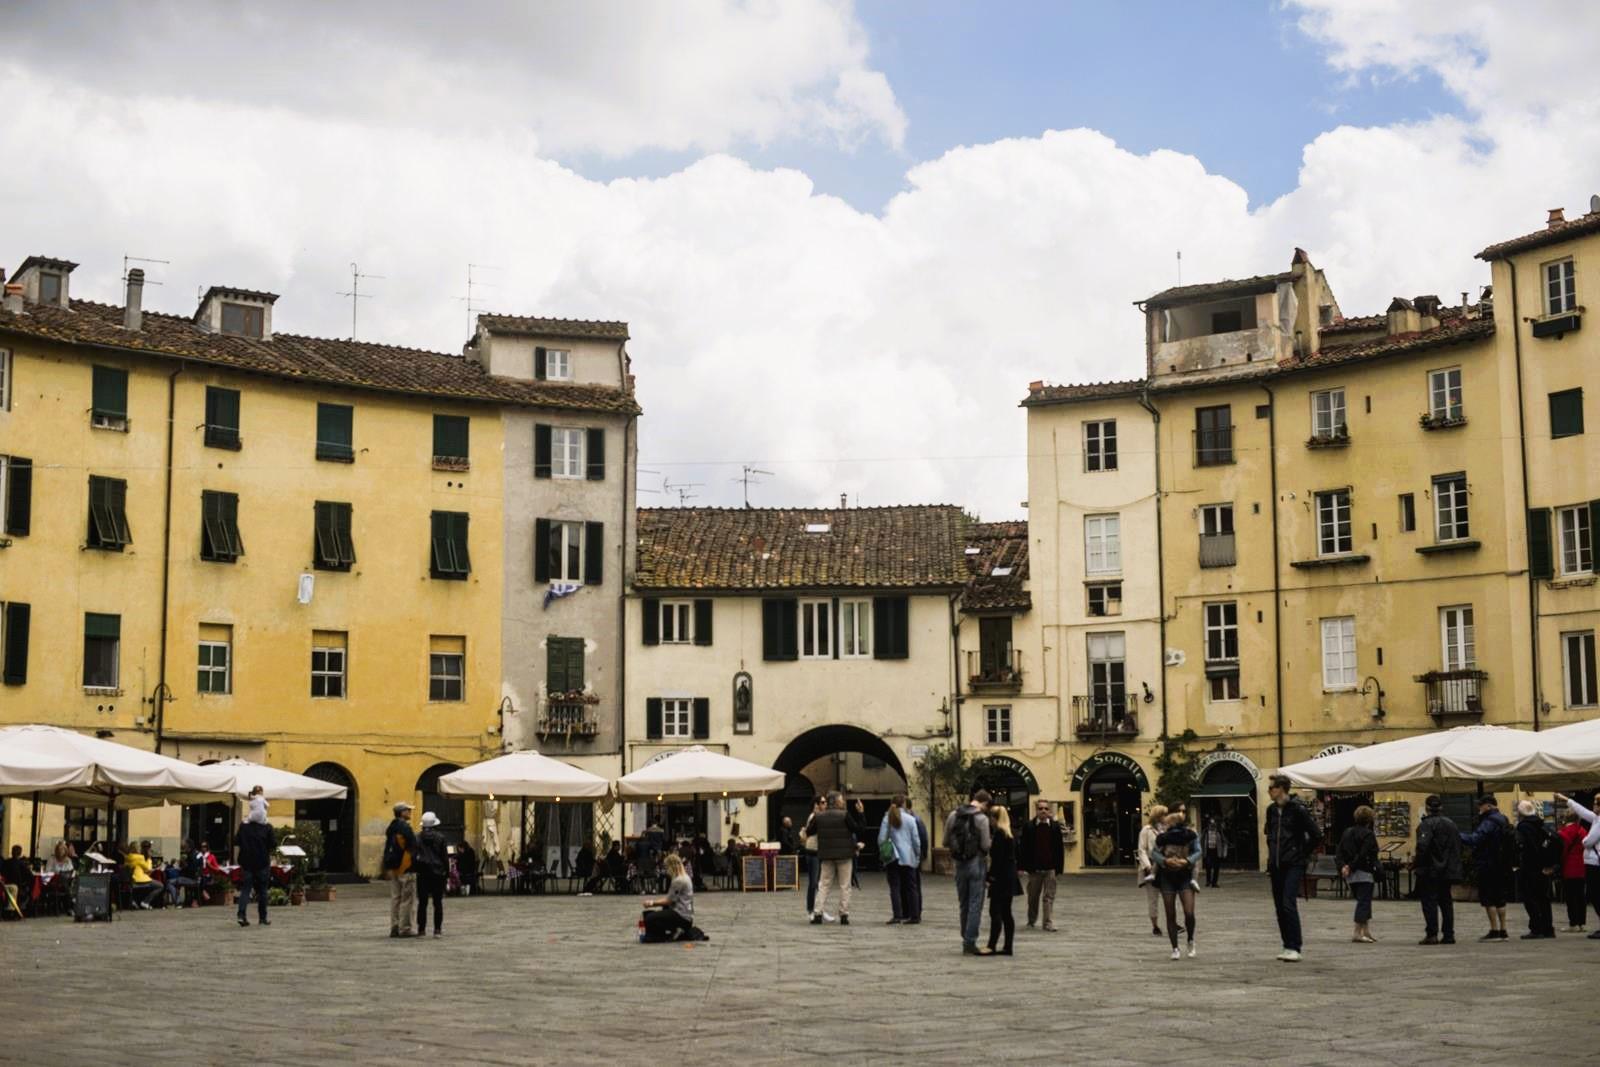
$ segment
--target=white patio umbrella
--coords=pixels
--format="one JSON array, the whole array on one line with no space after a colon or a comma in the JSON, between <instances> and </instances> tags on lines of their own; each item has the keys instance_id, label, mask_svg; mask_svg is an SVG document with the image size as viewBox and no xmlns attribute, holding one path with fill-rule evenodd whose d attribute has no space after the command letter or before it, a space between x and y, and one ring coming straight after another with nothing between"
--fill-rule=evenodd
<instances>
[{"instance_id":1,"label":"white patio umbrella","mask_svg":"<svg viewBox=\"0 0 1600 1067\"><path fill-rule=\"evenodd\" d=\"M230 777L226 771L201 766L46 724L0 728L0 795L38 794L43 802L75 807L105 807L109 810L154 806L169 801L177 803L204 803L231 795ZM79 775L56 785L41 784L37 767L39 757L78 768Z\"/></svg>"},{"instance_id":2,"label":"white patio umbrella","mask_svg":"<svg viewBox=\"0 0 1600 1067\"><path fill-rule=\"evenodd\" d=\"M1371 745L1288 765L1280 769L1298 786L1320 789L1355 791L1441 792L1509 787L1547 774L1536 733L1489 725L1472 725Z\"/></svg>"},{"instance_id":3,"label":"white patio umbrella","mask_svg":"<svg viewBox=\"0 0 1600 1067\"><path fill-rule=\"evenodd\" d=\"M662 756L616 781L616 790L619 798L655 802L736 798L742 796L777 792L785 787L786 775L781 771L711 751L697 745Z\"/></svg>"},{"instance_id":4,"label":"white patio umbrella","mask_svg":"<svg viewBox=\"0 0 1600 1067\"><path fill-rule=\"evenodd\" d=\"M1570 787L1600 781L1600 719L1591 719L1545 730L1532 734L1539 752L1541 767L1544 772L1535 783Z\"/></svg>"},{"instance_id":5,"label":"white patio umbrella","mask_svg":"<svg viewBox=\"0 0 1600 1067\"><path fill-rule=\"evenodd\" d=\"M256 785L260 785L269 801L278 800L344 799L349 791L346 787L295 773L254 763L240 758L232 758L205 766L225 769L231 776L231 794L240 797L246 797Z\"/></svg>"},{"instance_id":6,"label":"white patio umbrella","mask_svg":"<svg viewBox=\"0 0 1600 1067\"><path fill-rule=\"evenodd\" d=\"M444 795L483 800L499 798L541 801L558 801L603 798L611 788L607 780L534 751L521 751L484 761L441 776L438 780L438 791Z\"/></svg>"}]
</instances>

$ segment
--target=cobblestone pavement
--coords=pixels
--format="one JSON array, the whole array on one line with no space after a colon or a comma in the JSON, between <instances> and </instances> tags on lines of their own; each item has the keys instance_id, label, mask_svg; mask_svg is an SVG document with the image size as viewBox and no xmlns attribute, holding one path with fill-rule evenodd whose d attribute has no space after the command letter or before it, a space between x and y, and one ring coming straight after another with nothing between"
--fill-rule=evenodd
<instances>
[{"instance_id":1,"label":"cobblestone pavement","mask_svg":"<svg viewBox=\"0 0 1600 1067\"><path fill-rule=\"evenodd\" d=\"M1458 905L1461 945L1422 949L1416 904L1378 902L1373 923L1380 945L1350 944L1350 902L1326 897L1303 904L1308 950L1303 964L1281 964L1265 878L1241 874L1198 900L1198 959L1170 962L1167 941L1151 936L1132 876L1064 878L1057 908L1058 934L1020 930L1014 960L960 956L952 882L929 877L924 925L890 927L883 879L867 875L852 904L852 926L808 926L796 894L703 893L697 898L700 923L714 939L697 945L638 945L636 901L629 897L483 897L448 901L444 939L389 940L386 886L342 888L337 902L276 910L271 929L235 927L231 908L131 913L108 925L46 919L0 925L1 1062L33 1064L142 1063L668 1063L869 1062L896 1055L927 1063L1236 1064L1505 1064L1598 1062L1587 977L1600 973L1600 943L1569 933L1553 941L1518 942L1525 923L1517 910L1510 943L1478 944L1484 913L1474 905Z\"/></svg>"}]
</instances>

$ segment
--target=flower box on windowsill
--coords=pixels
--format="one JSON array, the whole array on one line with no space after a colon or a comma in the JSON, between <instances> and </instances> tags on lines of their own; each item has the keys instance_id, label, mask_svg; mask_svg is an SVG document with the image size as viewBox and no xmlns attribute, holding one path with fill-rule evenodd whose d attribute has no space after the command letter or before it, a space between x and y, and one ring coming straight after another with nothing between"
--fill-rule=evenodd
<instances>
[{"instance_id":1,"label":"flower box on windowsill","mask_svg":"<svg viewBox=\"0 0 1600 1067\"><path fill-rule=\"evenodd\" d=\"M1553 590L1594 586L1597 580L1596 574L1591 573L1575 574L1548 580L1547 587Z\"/></svg>"},{"instance_id":2,"label":"flower box on windowsill","mask_svg":"<svg viewBox=\"0 0 1600 1067\"><path fill-rule=\"evenodd\" d=\"M1419 418L1419 426L1425 430L1439 430L1453 428L1466 425L1467 419L1464 413L1453 416L1424 413Z\"/></svg>"},{"instance_id":3,"label":"flower box on windowsill","mask_svg":"<svg viewBox=\"0 0 1600 1067\"><path fill-rule=\"evenodd\" d=\"M1418 554L1430 555L1477 551L1481 546L1481 542L1476 539L1463 539L1418 546L1415 550Z\"/></svg>"},{"instance_id":4,"label":"flower box on windowsill","mask_svg":"<svg viewBox=\"0 0 1600 1067\"><path fill-rule=\"evenodd\" d=\"M1561 337L1566 333L1576 331L1581 327L1581 316L1579 311L1573 311L1532 321L1532 336L1536 338Z\"/></svg>"},{"instance_id":5,"label":"flower box on windowsill","mask_svg":"<svg viewBox=\"0 0 1600 1067\"><path fill-rule=\"evenodd\" d=\"M1338 427L1331 435L1315 435L1307 440L1306 445L1309 449L1323 449L1347 447L1351 441L1347 427Z\"/></svg>"},{"instance_id":6,"label":"flower box on windowsill","mask_svg":"<svg viewBox=\"0 0 1600 1067\"><path fill-rule=\"evenodd\" d=\"M1295 568L1302 569L1327 568L1351 565L1363 564L1370 561L1370 555L1363 553L1349 553L1344 554L1292 561L1290 565Z\"/></svg>"},{"instance_id":7,"label":"flower box on windowsill","mask_svg":"<svg viewBox=\"0 0 1600 1067\"><path fill-rule=\"evenodd\" d=\"M84 694L88 696L121 697L124 691L117 687L98 686L84 685L83 690Z\"/></svg>"},{"instance_id":8,"label":"flower box on windowsill","mask_svg":"<svg viewBox=\"0 0 1600 1067\"><path fill-rule=\"evenodd\" d=\"M432 460L432 466L434 470L459 472L464 472L470 470L470 462L468 458L462 457L434 456Z\"/></svg>"}]
</instances>

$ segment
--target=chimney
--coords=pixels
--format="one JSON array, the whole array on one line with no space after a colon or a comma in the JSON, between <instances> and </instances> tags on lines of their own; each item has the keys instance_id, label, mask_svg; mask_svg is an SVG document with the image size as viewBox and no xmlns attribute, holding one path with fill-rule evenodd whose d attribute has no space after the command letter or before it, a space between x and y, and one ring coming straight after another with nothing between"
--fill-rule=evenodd
<instances>
[{"instance_id":1,"label":"chimney","mask_svg":"<svg viewBox=\"0 0 1600 1067\"><path fill-rule=\"evenodd\" d=\"M1388 308L1386 316L1387 333L1390 337L1419 332L1422 328L1421 317L1412 302L1400 297L1395 297Z\"/></svg>"},{"instance_id":2,"label":"chimney","mask_svg":"<svg viewBox=\"0 0 1600 1067\"><path fill-rule=\"evenodd\" d=\"M132 332L139 332L142 327L142 292L144 281L143 269L135 268L128 271L126 283L126 293L123 323L123 329Z\"/></svg>"},{"instance_id":3,"label":"chimney","mask_svg":"<svg viewBox=\"0 0 1600 1067\"><path fill-rule=\"evenodd\" d=\"M848 508L848 493L840 493L840 509L843 510Z\"/></svg>"},{"instance_id":4,"label":"chimney","mask_svg":"<svg viewBox=\"0 0 1600 1067\"><path fill-rule=\"evenodd\" d=\"M24 314L24 290L22 285L15 283L4 284L3 297L0 301L0 310L13 314Z\"/></svg>"},{"instance_id":5,"label":"chimney","mask_svg":"<svg viewBox=\"0 0 1600 1067\"><path fill-rule=\"evenodd\" d=\"M1548 214L1548 228L1555 228L1559 225L1564 222L1564 208L1558 207L1549 209Z\"/></svg>"}]
</instances>

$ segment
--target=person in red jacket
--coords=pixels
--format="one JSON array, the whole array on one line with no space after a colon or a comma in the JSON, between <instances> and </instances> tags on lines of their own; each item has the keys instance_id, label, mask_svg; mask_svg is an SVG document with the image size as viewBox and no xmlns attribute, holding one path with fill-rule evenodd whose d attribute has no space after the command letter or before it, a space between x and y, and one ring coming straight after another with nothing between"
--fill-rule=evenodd
<instances>
[{"instance_id":1,"label":"person in red jacket","mask_svg":"<svg viewBox=\"0 0 1600 1067\"><path fill-rule=\"evenodd\" d=\"M1569 921L1566 932L1584 932L1586 925L1585 885L1586 881L1583 841L1587 830L1576 814L1569 808L1559 834L1563 844L1563 857L1561 875L1563 882L1563 894Z\"/></svg>"}]
</instances>

